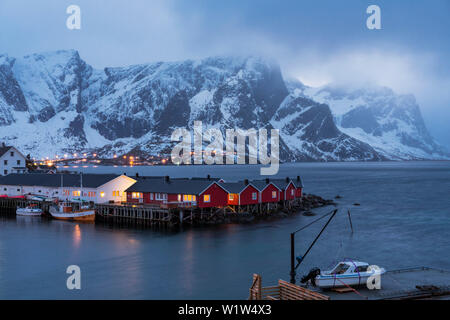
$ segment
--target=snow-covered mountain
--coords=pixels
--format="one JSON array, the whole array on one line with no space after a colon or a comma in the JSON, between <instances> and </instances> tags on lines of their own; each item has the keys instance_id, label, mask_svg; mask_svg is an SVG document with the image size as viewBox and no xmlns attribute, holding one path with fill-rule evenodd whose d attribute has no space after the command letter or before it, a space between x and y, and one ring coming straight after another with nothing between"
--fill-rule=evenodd
<instances>
[{"instance_id":1,"label":"snow-covered mountain","mask_svg":"<svg viewBox=\"0 0 450 320\"><path fill-rule=\"evenodd\" d=\"M162 62L99 70L94 69L81 59L76 50L34 54L17 59L0 54L0 139L38 158L76 152L95 152L106 157L132 152L144 155L153 155L171 150L170 136L175 128L184 127L191 128L195 120L203 121L204 129L212 127L224 129L275 128L280 129L281 143L281 158L285 160L376 160L385 159L388 153L377 151L368 143L357 139L339 119L337 128L329 106L307 97L304 89L300 90L298 84L286 83L276 62L271 60L255 57L215 57L196 61ZM395 158L402 158L404 154L395 154Z\"/></svg>"},{"instance_id":2,"label":"snow-covered mountain","mask_svg":"<svg viewBox=\"0 0 450 320\"><path fill-rule=\"evenodd\" d=\"M370 144L377 152L390 159L444 159L449 157L447 151L434 140L429 133L423 120L420 109L413 95L398 95L391 88L366 85L356 89L337 85L329 85L318 88L311 88L299 83L291 82L289 87L295 96L307 97L330 106L337 127L343 132L352 137Z\"/></svg>"}]
</instances>

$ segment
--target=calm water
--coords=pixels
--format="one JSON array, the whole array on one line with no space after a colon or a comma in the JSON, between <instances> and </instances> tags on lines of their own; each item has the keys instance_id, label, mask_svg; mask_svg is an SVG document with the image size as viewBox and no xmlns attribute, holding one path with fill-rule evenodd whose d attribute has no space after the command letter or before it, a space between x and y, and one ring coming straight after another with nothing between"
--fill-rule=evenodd
<instances>
[{"instance_id":1,"label":"calm water","mask_svg":"<svg viewBox=\"0 0 450 320\"><path fill-rule=\"evenodd\" d=\"M228 225L170 231L141 230L129 228L113 228L98 224L81 224L37 218L6 217L0 214L0 298L54 298L199 299L246 299L253 272L263 274L263 284L269 285L280 278L289 280L289 233L316 218L299 215L292 218L241 225ZM326 267L339 258L352 257L388 268L394 268L424 265L450 269L450 162L422 162L390 163L326 163L288 164L281 167L279 176L303 176L306 192L333 199L338 194L344 197L338 201L341 210L317 243L298 271L301 275L314 266ZM85 168L89 172L126 172L130 175L138 171L141 175L204 176L208 173L231 180L258 176L259 168L250 166L212 167ZM69 291L66 287L66 267L72 264L80 265L82 273L82 290ZM324 221L297 235L297 254L301 256L320 228ZM355 234L351 235L346 209L351 209ZM328 212L331 208L316 209L317 214ZM361 206L352 206L357 201Z\"/></svg>"}]
</instances>

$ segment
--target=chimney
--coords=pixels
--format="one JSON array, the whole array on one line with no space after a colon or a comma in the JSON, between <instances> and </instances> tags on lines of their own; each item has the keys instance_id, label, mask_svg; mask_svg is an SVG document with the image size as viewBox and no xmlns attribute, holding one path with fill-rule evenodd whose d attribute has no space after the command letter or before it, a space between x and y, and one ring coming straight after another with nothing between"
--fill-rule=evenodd
<instances>
[{"instance_id":1,"label":"chimney","mask_svg":"<svg viewBox=\"0 0 450 320\"><path fill-rule=\"evenodd\" d=\"M170 182L170 177L169 176L165 176L165 182L168 182L166 183Z\"/></svg>"},{"instance_id":2,"label":"chimney","mask_svg":"<svg viewBox=\"0 0 450 320\"><path fill-rule=\"evenodd\" d=\"M249 180L247 179L245 179L244 182L245 185L248 185L249 184Z\"/></svg>"},{"instance_id":3,"label":"chimney","mask_svg":"<svg viewBox=\"0 0 450 320\"><path fill-rule=\"evenodd\" d=\"M286 183L289 183L290 179L289 177L286 177Z\"/></svg>"},{"instance_id":4,"label":"chimney","mask_svg":"<svg viewBox=\"0 0 450 320\"><path fill-rule=\"evenodd\" d=\"M123 175L127 176L127 173L125 172L124 171Z\"/></svg>"},{"instance_id":5,"label":"chimney","mask_svg":"<svg viewBox=\"0 0 450 320\"><path fill-rule=\"evenodd\" d=\"M211 177L209 173L207 176L208 181L209 180L211 180Z\"/></svg>"},{"instance_id":6,"label":"chimney","mask_svg":"<svg viewBox=\"0 0 450 320\"><path fill-rule=\"evenodd\" d=\"M297 176L297 181L300 181L300 176Z\"/></svg>"},{"instance_id":7,"label":"chimney","mask_svg":"<svg viewBox=\"0 0 450 320\"><path fill-rule=\"evenodd\" d=\"M140 173L136 172L136 178L139 178L139 174Z\"/></svg>"},{"instance_id":8,"label":"chimney","mask_svg":"<svg viewBox=\"0 0 450 320\"><path fill-rule=\"evenodd\" d=\"M267 185L270 181L270 180L271 179L267 178L265 180Z\"/></svg>"}]
</instances>

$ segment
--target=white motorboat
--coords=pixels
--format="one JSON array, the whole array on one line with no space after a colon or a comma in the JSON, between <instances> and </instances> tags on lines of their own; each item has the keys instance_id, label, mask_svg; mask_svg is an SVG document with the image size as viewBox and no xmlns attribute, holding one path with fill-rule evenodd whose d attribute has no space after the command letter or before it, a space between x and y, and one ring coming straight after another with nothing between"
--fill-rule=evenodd
<instances>
[{"instance_id":1,"label":"white motorboat","mask_svg":"<svg viewBox=\"0 0 450 320\"><path fill-rule=\"evenodd\" d=\"M381 275L385 273L385 269L374 265L370 265L365 262L349 260L345 260L338 263L333 269L326 271L321 271L317 268L310 271L310 274L304 277L304 281L311 280L312 284L320 288L330 288L352 286L366 285L369 278L375 275Z\"/></svg>"},{"instance_id":2,"label":"white motorboat","mask_svg":"<svg viewBox=\"0 0 450 320\"><path fill-rule=\"evenodd\" d=\"M16 210L16 214L22 216L41 216L43 212L41 208L37 207L37 206L32 204L24 208L17 208Z\"/></svg>"}]
</instances>

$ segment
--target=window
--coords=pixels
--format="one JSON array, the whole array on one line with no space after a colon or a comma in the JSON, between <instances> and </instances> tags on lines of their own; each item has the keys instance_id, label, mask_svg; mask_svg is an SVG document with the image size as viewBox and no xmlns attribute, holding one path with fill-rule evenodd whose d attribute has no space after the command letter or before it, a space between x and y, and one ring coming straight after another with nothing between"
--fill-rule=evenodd
<instances>
[{"instance_id":1,"label":"window","mask_svg":"<svg viewBox=\"0 0 450 320\"><path fill-rule=\"evenodd\" d=\"M229 198L230 201L233 201L234 199L234 194L229 194L228 198Z\"/></svg>"},{"instance_id":2,"label":"window","mask_svg":"<svg viewBox=\"0 0 450 320\"><path fill-rule=\"evenodd\" d=\"M196 196L194 194L193 196L193 200L195 203L196 199Z\"/></svg>"},{"instance_id":3,"label":"window","mask_svg":"<svg viewBox=\"0 0 450 320\"><path fill-rule=\"evenodd\" d=\"M4 170L4 174L7 175L8 174L8 170Z\"/></svg>"},{"instance_id":4,"label":"window","mask_svg":"<svg viewBox=\"0 0 450 320\"><path fill-rule=\"evenodd\" d=\"M252 200L257 200L257 194L258 193L254 192L252 194Z\"/></svg>"},{"instance_id":5,"label":"window","mask_svg":"<svg viewBox=\"0 0 450 320\"><path fill-rule=\"evenodd\" d=\"M272 191L272 197L273 199L277 198L277 192L276 191Z\"/></svg>"},{"instance_id":6,"label":"window","mask_svg":"<svg viewBox=\"0 0 450 320\"><path fill-rule=\"evenodd\" d=\"M10 153L11 158L12 157L14 156L14 152L12 150Z\"/></svg>"},{"instance_id":7,"label":"window","mask_svg":"<svg viewBox=\"0 0 450 320\"><path fill-rule=\"evenodd\" d=\"M63 195L68 196L69 196L70 193L69 190L63 190Z\"/></svg>"},{"instance_id":8,"label":"window","mask_svg":"<svg viewBox=\"0 0 450 320\"><path fill-rule=\"evenodd\" d=\"M17 165L20 165L21 164L21 160L17 160Z\"/></svg>"},{"instance_id":9,"label":"window","mask_svg":"<svg viewBox=\"0 0 450 320\"><path fill-rule=\"evenodd\" d=\"M153 193L150 193L150 200L153 200L154 198Z\"/></svg>"},{"instance_id":10,"label":"window","mask_svg":"<svg viewBox=\"0 0 450 320\"><path fill-rule=\"evenodd\" d=\"M211 200L211 198L209 194L203 196L204 199L202 200L206 203L209 203Z\"/></svg>"},{"instance_id":11,"label":"window","mask_svg":"<svg viewBox=\"0 0 450 320\"><path fill-rule=\"evenodd\" d=\"M96 196L96 192L90 192L92 191L88 192L88 197L95 197Z\"/></svg>"},{"instance_id":12,"label":"window","mask_svg":"<svg viewBox=\"0 0 450 320\"><path fill-rule=\"evenodd\" d=\"M291 195L294 196L294 189L291 189Z\"/></svg>"},{"instance_id":13,"label":"window","mask_svg":"<svg viewBox=\"0 0 450 320\"><path fill-rule=\"evenodd\" d=\"M4 165L7 165L8 164L8 160L4 160Z\"/></svg>"},{"instance_id":14,"label":"window","mask_svg":"<svg viewBox=\"0 0 450 320\"><path fill-rule=\"evenodd\" d=\"M181 193L180 195L179 193L177 198L180 203L182 198L182 197Z\"/></svg>"},{"instance_id":15,"label":"window","mask_svg":"<svg viewBox=\"0 0 450 320\"><path fill-rule=\"evenodd\" d=\"M113 197L120 197L120 191L113 191Z\"/></svg>"},{"instance_id":16,"label":"window","mask_svg":"<svg viewBox=\"0 0 450 320\"><path fill-rule=\"evenodd\" d=\"M7 191L7 188L4 188L4 191Z\"/></svg>"},{"instance_id":17,"label":"window","mask_svg":"<svg viewBox=\"0 0 450 320\"><path fill-rule=\"evenodd\" d=\"M102 192L100 192L100 196L102 199L105 195L105 194L102 190Z\"/></svg>"},{"instance_id":18,"label":"window","mask_svg":"<svg viewBox=\"0 0 450 320\"><path fill-rule=\"evenodd\" d=\"M20 192L20 189L17 189L17 192Z\"/></svg>"},{"instance_id":19,"label":"window","mask_svg":"<svg viewBox=\"0 0 450 320\"><path fill-rule=\"evenodd\" d=\"M156 193L155 196L155 200L165 200L167 195L162 193Z\"/></svg>"},{"instance_id":20,"label":"window","mask_svg":"<svg viewBox=\"0 0 450 320\"><path fill-rule=\"evenodd\" d=\"M81 194L81 192L79 191L73 191L72 193L74 197L80 196Z\"/></svg>"},{"instance_id":21,"label":"window","mask_svg":"<svg viewBox=\"0 0 450 320\"><path fill-rule=\"evenodd\" d=\"M139 192L132 192L132 198L135 199L143 198L143 194Z\"/></svg>"},{"instance_id":22,"label":"window","mask_svg":"<svg viewBox=\"0 0 450 320\"><path fill-rule=\"evenodd\" d=\"M344 263L340 263L332 272L331 270L331 274L342 274L346 272L349 267L350 266Z\"/></svg>"},{"instance_id":23,"label":"window","mask_svg":"<svg viewBox=\"0 0 450 320\"><path fill-rule=\"evenodd\" d=\"M354 271L355 273L362 272L367 272L368 268L368 265L364 265L362 266L358 266L357 269L356 267Z\"/></svg>"}]
</instances>

